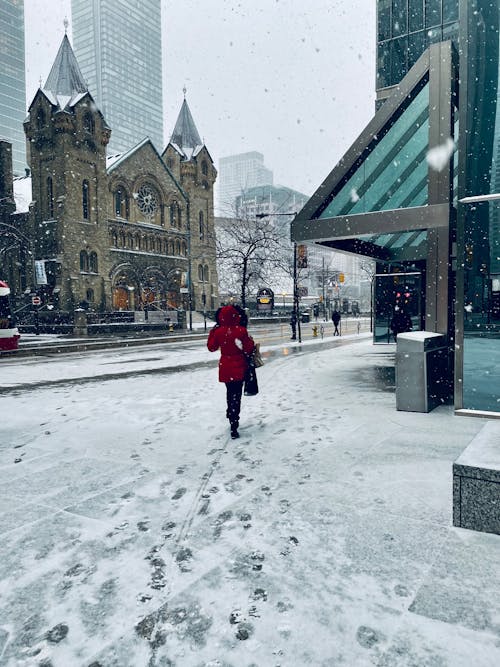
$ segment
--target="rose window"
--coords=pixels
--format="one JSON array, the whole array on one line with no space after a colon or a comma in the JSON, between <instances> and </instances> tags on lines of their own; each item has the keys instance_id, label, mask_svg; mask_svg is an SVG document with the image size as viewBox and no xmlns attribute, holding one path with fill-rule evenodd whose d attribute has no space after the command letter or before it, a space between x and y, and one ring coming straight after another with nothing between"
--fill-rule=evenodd
<instances>
[{"instance_id":1,"label":"rose window","mask_svg":"<svg viewBox=\"0 0 500 667\"><path fill-rule=\"evenodd\" d=\"M143 184L139 189L137 193L137 204L140 211L146 215L151 216L155 213L158 207L158 202L156 193L152 187L147 184Z\"/></svg>"}]
</instances>

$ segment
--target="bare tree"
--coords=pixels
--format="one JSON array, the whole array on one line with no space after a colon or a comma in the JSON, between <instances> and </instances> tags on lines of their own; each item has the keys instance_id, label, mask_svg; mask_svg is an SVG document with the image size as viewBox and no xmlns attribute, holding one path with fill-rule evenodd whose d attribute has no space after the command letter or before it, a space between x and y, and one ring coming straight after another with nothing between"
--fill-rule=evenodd
<instances>
[{"instance_id":1,"label":"bare tree","mask_svg":"<svg viewBox=\"0 0 500 667\"><path fill-rule=\"evenodd\" d=\"M283 229L279 226L269 217L257 217L240 209L237 216L221 219L219 222L216 235L217 257L219 265L219 281L223 290L239 294L242 306L246 307L247 300L251 290L270 282L273 270L280 264L280 251L283 245Z\"/></svg>"}]
</instances>

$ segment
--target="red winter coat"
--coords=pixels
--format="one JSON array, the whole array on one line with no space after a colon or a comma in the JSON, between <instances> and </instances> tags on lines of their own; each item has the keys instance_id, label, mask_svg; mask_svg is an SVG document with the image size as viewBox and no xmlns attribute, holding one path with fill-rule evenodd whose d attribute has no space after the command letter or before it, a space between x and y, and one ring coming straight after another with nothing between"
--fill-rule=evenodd
<instances>
[{"instance_id":1,"label":"red winter coat","mask_svg":"<svg viewBox=\"0 0 500 667\"><path fill-rule=\"evenodd\" d=\"M247 365L246 354L251 354L254 348L254 341L249 335L246 327L240 326L240 316L237 310L232 306L228 305L221 308L219 312L219 323L210 331L207 343L208 348L212 353L220 348L221 354L219 365L219 381L224 383L232 381L243 381Z\"/></svg>"}]
</instances>

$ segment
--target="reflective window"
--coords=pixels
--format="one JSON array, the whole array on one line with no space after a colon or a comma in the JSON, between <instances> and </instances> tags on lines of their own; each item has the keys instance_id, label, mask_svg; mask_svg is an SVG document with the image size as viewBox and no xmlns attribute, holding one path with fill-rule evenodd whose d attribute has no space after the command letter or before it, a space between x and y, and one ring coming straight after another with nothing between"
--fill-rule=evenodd
<instances>
[{"instance_id":1,"label":"reflective window","mask_svg":"<svg viewBox=\"0 0 500 667\"><path fill-rule=\"evenodd\" d=\"M428 104L428 84L426 84L413 100L407 108L375 146L344 184L319 217L326 218L343 215L411 207L425 205L428 198L428 184L426 156L428 145L429 115Z\"/></svg>"},{"instance_id":2,"label":"reflective window","mask_svg":"<svg viewBox=\"0 0 500 667\"><path fill-rule=\"evenodd\" d=\"M441 21L441 0L425 0L425 13L426 27L431 27L435 26L440 25Z\"/></svg>"},{"instance_id":3,"label":"reflective window","mask_svg":"<svg viewBox=\"0 0 500 667\"><path fill-rule=\"evenodd\" d=\"M382 41L391 37L391 0L379 0L378 5L378 40Z\"/></svg>"},{"instance_id":4,"label":"reflective window","mask_svg":"<svg viewBox=\"0 0 500 667\"><path fill-rule=\"evenodd\" d=\"M409 0L408 20L409 24L409 31L416 31L420 30L424 28L424 0Z\"/></svg>"},{"instance_id":5,"label":"reflective window","mask_svg":"<svg viewBox=\"0 0 500 667\"><path fill-rule=\"evenodd\" d=\"M393 0L392 5L392 36L395 37L401 35L406 34L408 29L407 23L408 15L408 11L407 0Z\"/></svg>"},{"instance_id":6,"label":"reflective window","mask_svg":"<svg viewBox=\"0 0 500 667\"><path fill-rule=\"evenodd\" d=\"M458 4L458 0L443 0L442 9L442 17L443 23L458 20L459 13Z\"/></svg>"},{"instance_id":7,"label":"reflective window","mask_svg":"<svg viewBox=\"0 0 500 667\"><path fill-rule=\"evenodd\" d=\"M459 280L463 282L464 302L458 305L463 322L463 364L458 373L462 372L463 405L465 409L500 412L500 201L458 204L459 255ZM460 137L459 153L464 157L465 177L459 171L459 197L500 193L500 150L499 45L500 1L478 0L473 10L468 4L464 11L467 21L467 54L461 62L466 64L468 88L459 99L467 101L461 108L461 120L469 130Z\"/></svg>"}]
</instances>

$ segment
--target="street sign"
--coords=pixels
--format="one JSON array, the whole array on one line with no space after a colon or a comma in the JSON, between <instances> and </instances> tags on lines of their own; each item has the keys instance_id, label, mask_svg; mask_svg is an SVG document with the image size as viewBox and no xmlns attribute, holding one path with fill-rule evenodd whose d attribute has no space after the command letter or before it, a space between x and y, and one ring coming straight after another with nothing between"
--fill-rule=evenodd
<instances>
[{"instance_id":1,"label":"street sign","mask_svg":"<svg viewBox=\"0 0 500 667\"><path fill-rule=\"evenodd\" d=\"M32 305L37 306L41 305L41 298L38 296L32 296Z\"/></svg>"},{"instance_id":2,"label":"street sign","mask_svg":"<svg viewBox=\"0 0 500 667\"><path fill-rule=\"evenodd\" d=\"M188 293L189 291L190 290L186 287L181 287L179 291L181 292L179 293Z\"/></svg>"}]
</instances>

